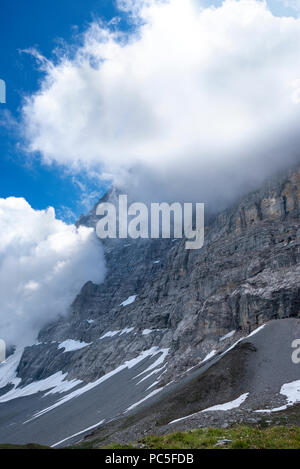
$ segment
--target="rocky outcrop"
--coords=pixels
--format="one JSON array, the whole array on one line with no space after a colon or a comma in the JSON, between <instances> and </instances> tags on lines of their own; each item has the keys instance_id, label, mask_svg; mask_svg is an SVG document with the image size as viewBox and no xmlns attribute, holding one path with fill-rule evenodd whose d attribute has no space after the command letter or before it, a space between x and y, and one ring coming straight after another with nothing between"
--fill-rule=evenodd
<instances>
[{"instance_id":1,"label":"rocky outcrop","mask_svg":"<svg viewBox=\"0 0 300 469\"><path fill-rule=\"evenodd\" d=\"M95 285L90 282L85 285L75 300L67 317L49 325L40 332L38 345L25 349L18 370L23 384L46 377L60 370L68 373L68 378L79 378L85 381L92 381L153 346L169 349L167 369L162 370L161 382L169 381L200 361L213 349L221 350L238 337L247 333L261 324L272 319L300 316L300 167L268 182L260 189L243 198L233 207L213 217L206 223L205 244L201 250L186 251L184 240L108 240L104 241L107 266L107 275L104 284ZM68 339L83 341L89 345L82 349L66 353L58 347L58 343ZM97 220L94 209L89 215L81 217L78 223L94 227ZM221 337L233 330L238 331L230 338L220 341ZM127 305L121 305L129 296L136 296L135 301ZM99 339L109 331L120 331L114 335ZM114 192L106 196L106 200L116 196Z\"/></svg>"}]
</instances>

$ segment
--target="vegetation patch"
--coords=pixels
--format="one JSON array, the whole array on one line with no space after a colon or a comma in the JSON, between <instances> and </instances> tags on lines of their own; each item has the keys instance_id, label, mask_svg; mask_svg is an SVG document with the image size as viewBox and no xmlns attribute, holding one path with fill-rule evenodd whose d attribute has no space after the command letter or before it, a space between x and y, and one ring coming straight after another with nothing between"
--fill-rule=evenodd
<instances>
[{"instance_id":1,"label":"vegetation patch","mask_svg":"<svg viewBox=\"0 0 300 469\"><path fill-rule=\"evenodd\" d=\"M135 444L125 445L112 445L105 448L116 449L143 448L146 449L300 449L300 428L296 426L272 426L265 428L250 426L236 426L228 429L210 428L192 430L185 432L177 432L166 435L158 436L147 436L139 441Z\"/></svg>"},{"instance_id":2,"label":"vegetation patch","mask_svg":"<svg viewBox=\"0 0 300 469\"><path fill-rule=\"evenodd\" d=\"M24 445L10 444L0 444L0 450L3 449L10 449L8 450L15 449L52 449L51 447L47 446L40 445L38 444L31 443L29 444Z\"/></svg>"}]
</instances>

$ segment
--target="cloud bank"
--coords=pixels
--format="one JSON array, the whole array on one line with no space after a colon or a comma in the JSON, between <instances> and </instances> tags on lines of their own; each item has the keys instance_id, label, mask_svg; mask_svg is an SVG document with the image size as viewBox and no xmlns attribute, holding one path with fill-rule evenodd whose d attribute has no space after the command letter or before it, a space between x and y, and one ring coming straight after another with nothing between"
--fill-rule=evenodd
<instances>
[{"instance_id":1,"label":"cloud bank","mask_svg":"<svg viewBox=\"0 0 300 469\"><path fill-rule=\"evenodd\" d=\"M84 283L90 280L99 284L103 279L105 270L103 253L101 245L91 229L84 227L77 228L73 225L68 225L55 218L55 213L53 208L41 211L34 210L24 199L12 197L0 200L0 337L10 344L19 346L26 345L33 342L41 327L61 314L66 314L70 305Z\"/></svg>"},{"instance_id":2,"label":"cloud bank","mask_svg":"<svg viewBox=\"0 0 300 469\"><path fill-rule=\"evenodd\" d=\"M203 8L197 0L142 1L130 0L118 0L119 7L127 13L134 25L134 32L127 34L95 21L86 32L83 42L72 58L63 53L57 64L41 60L45 74L39 92L28 98L23 108L23 120L28 151L39 152L46 163L55 162L77 171L96 171L118 183L127 183L130 189L141 197L143 192L151 198L207 201L213 204L227 203L242 191L253 186L267 176L298 158L300 105L300 19L273 16L264 2L253 0L226 0L218 7Z\"/></svg>"}]
</instances>

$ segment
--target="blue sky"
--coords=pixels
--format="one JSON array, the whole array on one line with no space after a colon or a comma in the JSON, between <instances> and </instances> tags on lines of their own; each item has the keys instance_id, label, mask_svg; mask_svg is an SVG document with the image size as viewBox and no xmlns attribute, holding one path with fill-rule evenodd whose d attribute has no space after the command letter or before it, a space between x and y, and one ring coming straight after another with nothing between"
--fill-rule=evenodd
<instances>
[{"instance_id":1,"label":"blue sky","mask_svg":"<svg viewBox=\"0 0 300 469\"><path fill-rule=\"evenodd\" d=\"M6 81L7 93L6 104L0 104L0 121L8 110L14 119L18 119L18 112L25 96L37 90L40 78L40 74L32 57L20 51L25 49L35 47L46 57L51 57L53 49L59 45L61 40L71 43L76 43L76 34L84 31L93 18L98 17L108 20L117 15L112 0L62 0L58 1L48 0L11 0L7 2L1 2L0 21L0 78ZM22 143L13 125L9 128L0 125L0 198L11 196L24 197L36 209L42 209L48 206L54 206L59 216L68 216L67 210L64 213L64 207L70 208L77 216L84 208L77 204L81 191L78 185L74 183L72 178L62 174L61 168L47 167L39 163L38 159L30 161L22 150ZM106 188L95 186L89 181L89 191L102 193Z\"/></svg>"},{"instance_id":2,"label":"blue sky","mask_svg":"<svg viewBox=\"0 0 300 469\"><path fill-rule=\"evenodd\" d=\"M38 158L29 158L22 149L22 142L15 125L19 118L19 113L24 97L36 91L39 87L41 75L33 58L21 50L35 47L45 57L52 58L53 50L63 42L70 44L75 44L80 33L86 30L89 23L97 17L108 21L121 13L116 10L113 0L62 0L58 1L48 0L11 0L7 2L1 2L0 21L0 78L5 80L7 88L7 104L0 104L0 159L0 197L16 196L25 198L34 209L42 209L54 205L58 216L72 221L86 208L80 202L82 195L82 186L86 188L85 192L93 195L91 203L107 189L105 185L77 175L75 182L73 177L64 173L60 166L53 165L49 167L41 164ZM295 10L286 7L282 0L275 0L270 3L271 10L277 15L296 15ZM124 15L120 28L127 28ZM205 5L211 4L210 0L202 0ZM216 5L221 3L216 0Z\"/></svg>"}]
</instances>

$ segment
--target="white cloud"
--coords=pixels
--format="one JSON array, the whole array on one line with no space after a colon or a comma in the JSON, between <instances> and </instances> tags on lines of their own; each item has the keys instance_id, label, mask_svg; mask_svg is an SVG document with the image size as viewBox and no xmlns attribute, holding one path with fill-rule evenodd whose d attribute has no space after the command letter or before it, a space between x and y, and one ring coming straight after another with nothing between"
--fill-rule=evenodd
<instances>
[{"instance_id":1,"label":"white cloud","mask_svg":"<svg viewBox=\"0 0 300 469\"><path fill-rule=\"evenodd\" d=\"M6 199L0 199L0 296L1 300L0 315L0 334L8 343L20 346L25 345L36 338L36 335L41 327L61 314L66 314L71 303L80 290L84 283L90 280L99 283L104 279L104 258L101 244L92 230L84 227L77 228L73 225L68 225L55 218L55 213L53 207L43 211L35 211L24 199L11 197Z\"/></svg>"},{"instance_id":2,"label":"white cloud","mask_svg":"<svg viewBox=\"0 0 300 469\"><path fill-rule=\"evenodd\" d=\"M300 78L300 19L273 16L264 2L253 0L227 0L218 8L202 8L196 0L143 1L119 0L119 6L133 15L135 22L139 25L130 37L95 22L86 33L84 43L71 60L64 56L56 66L48 61L42 61L46 74L39 92L29 98L23 108L25 130L29 151L40 151L45 162L57 162L76 171L81 169L98 170L116 180L126 179L132 170L135 177L130 176L131 184L153 193L153 185L159 193L178 194L182 199L196 191L198 199L202 193L216 201L226 190L229 197L282 165L293 153L293 146L298 147L298 125L300 114L297 91L294 86Z\"/></svg>"}]
</instances>

